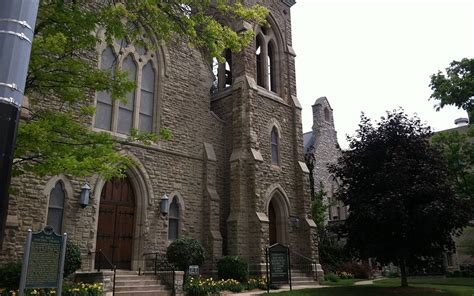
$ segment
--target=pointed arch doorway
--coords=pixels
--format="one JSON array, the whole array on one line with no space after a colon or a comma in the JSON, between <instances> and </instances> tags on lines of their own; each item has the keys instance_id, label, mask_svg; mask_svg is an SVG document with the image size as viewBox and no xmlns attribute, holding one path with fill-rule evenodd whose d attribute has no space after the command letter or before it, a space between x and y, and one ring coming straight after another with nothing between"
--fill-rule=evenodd
<instances>
[{"instance_id":1,"label":"pointed arch doorway","mask_svg":"<svg viewBox=\"0 0 474 296\"><path fill-rule=\"evenodd\" d=\"M135 197L133 188L129 178L127 176L123 178L114 178L106 182L103 187L101 192L97 236L96 249L102 251L105 256L119 269L131 269L132 256L133 252L133 239L135 219ZM97 255L95 264L96 268L100 266L100 268L110 268L109 264L102 258Z\"/></svg>"},{"instance_id":2,"label":"pointed arch doorway","mask_svg":"<svg viewBox=\"0 0 474 296\"><path fill-rule=\"evenodd\" d=\"M287 231L288 209L287 205L283 196L279 192L275 192L272 197L268 205L269 231L269 241L270 245L277 243L287 245Z\"/></svg>"}]
</instances>

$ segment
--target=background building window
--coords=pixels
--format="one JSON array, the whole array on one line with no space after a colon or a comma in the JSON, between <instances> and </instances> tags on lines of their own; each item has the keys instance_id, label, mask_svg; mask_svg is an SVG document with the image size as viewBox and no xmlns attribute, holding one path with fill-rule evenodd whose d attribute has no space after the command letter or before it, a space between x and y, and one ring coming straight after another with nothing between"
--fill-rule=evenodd
<instances>
[{"instance_id":1,"label":"background building window","mask_svg":"<svg viewBox=\"0 0 474 296\"><path fill-rule=\"evenodd\" d=\"M48 211L47 218L47 225L52 226L54 230L57 234L62 234L62 226L64 209L65 193L63 183L59 180L55 185L55 186L51 191L49 201Z\"/></svg>"},{"instance_id":2,"label":"background building window","mask_svg":"<svg viewBox=\"0 0 474 296\"><path fill-rule=\"evenodd\" d=\"M178 238L179 236L179 215L180 210L177 196L175 196L172 201L170 205L169 212L169 220L168 239L170 240L174 240Z\"/></svg>"}]
</instances>

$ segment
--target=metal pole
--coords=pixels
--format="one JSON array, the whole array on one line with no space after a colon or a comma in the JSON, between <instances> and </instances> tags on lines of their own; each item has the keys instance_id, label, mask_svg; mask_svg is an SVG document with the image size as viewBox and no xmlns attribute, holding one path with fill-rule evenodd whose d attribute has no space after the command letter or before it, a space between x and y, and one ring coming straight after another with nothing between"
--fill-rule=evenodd
<instances>
[{"instance_id":1,"label":"metal pole","mask_svg":"<svg viewBox=\"0 0 474 296\"><path fill-rule=\"evenodd\" d=\"M24 296L25 289L28 269L30 251L31 247L32 235L32 230L28 228L28 232L25 246L23 259L21 275L19 289L19 294L20 296Z\"/></svg>"},{"instance_id":2,"label":"metal pole","mask_svg":"<svg viewBox=\"0 0 474 296\"><path fill-rule=\"evenodd\" d=\"M14 150L16 138L16 134L21 106L23 101L26 79L35 25L39 4L39 0L11 0L13 1L1 0L0 5L0 116L0 226L0 249L3 242L9 199L9 188Z\"/></svg>"},{"instance_id":3,"label":"metal pole","mask_svg":"<svg viewBox=\"0 0 474 296\"><path fill-rule=\"evenodd\" d=\"M61 296L62 294L62 288L64 271L65 257L67 245L67 233L64 233L62 237L62 245L59 264L58 281L57 291L56 296Z\"/></svg>"}]
</instances>

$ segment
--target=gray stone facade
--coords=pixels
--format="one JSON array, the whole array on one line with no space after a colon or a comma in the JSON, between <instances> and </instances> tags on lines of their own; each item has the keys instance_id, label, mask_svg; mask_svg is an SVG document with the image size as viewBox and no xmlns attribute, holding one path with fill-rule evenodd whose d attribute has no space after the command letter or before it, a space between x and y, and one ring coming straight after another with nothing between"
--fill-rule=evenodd
<instances>
[{"instance_id":1,"label":"gray stone facade","mask_svg":"<svg viewBox=\"0 0 474 296\"><path fill-rule=\"evenodd\" d=\"M240 52L232 55L232 86L212 94L210 90L213 83L212 66L199 52L184 45L162 46L157 53L157 90L155 94L155 127L168 127L173 133L172 139L147 146L138 144L123 146L121 152L130 156L137 164L126 172L132 186L135 199L131 270L143 268L143 253L165 251L168 245L169 216L160 213L160 199L166 193L171 199L177 197L179 204L179 236L196 238L202 242L208 255L207 270L214 270L218 259L224 255L241 255L249 261L251 271L258 273L264 271L265 249L270 243L270 228L275 226L275 239L317 263L318 259L315 225L310 215L309 172L304 162L301 107L296 96L295 67L295 55L291 45L291 29L290 6L293 1L247 1L258 2L270 8L269 22L274 33L273 44L276 48L273 68L276 81L275 92L257 84L256 56L256 41ZM101 195L106 181L99 176L76 178L62 175L38 178L28 174L11 180L15 191L11 196L5 239L0 257L1 263L15 258L21 260L27 229L39 230L46 224L51 190L59 180L63 183L65 198L61 231L68 233L68 238L80 245L83 258L83 271L93 270L95 262L88 253L96 251ZM90 205L81 209L79 202L81 187L86 181L92 188ZM272 128L278 129L278 164L272 163ZM275 217L269 217L270 206L276 212Z\"/></svg>"},{"instance_id":2,"label":"gray stone facade","mask_svg":"<svg viewBox=\"0 0 474 296\"><path fill-rule=\"evenodd\" d=\"M335 191L339 185L338 180L328 171L328 165L335 164L342 153L337 140L337 133L335 129L333 114L333 110L330 105L326 97L322 97L317 99L315 103L312 107L313 115L313 124L312 131L304 134L304 147L307 160L310 156L313 161L313 169L311 173L314 181L314 190L317 194L321 189L326 193L326 202L329 206L327 214L327 222L346 220L347 214L347 209L342 202L333 198Z\"/></svg>"}]
</instances>

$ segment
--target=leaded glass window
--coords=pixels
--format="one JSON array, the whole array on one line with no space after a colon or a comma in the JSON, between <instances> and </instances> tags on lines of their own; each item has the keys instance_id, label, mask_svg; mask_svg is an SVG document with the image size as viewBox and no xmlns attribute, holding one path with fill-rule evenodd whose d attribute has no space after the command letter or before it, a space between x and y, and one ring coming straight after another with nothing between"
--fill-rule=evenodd
<instances>
[{"instance_id":1,"label":"leaded glass window","mask_svg":"<svg viewBox=\"0 0 474 296\"><path fill-rule=\"evenodd\" d=\"M168 239L170 240L174 240L178 238L179 236L179 215L180 210L177 196L176 195L173 199L169 209L169 220Z\"/></svg>"},{"instance_id":2,"label":"leaded glass window","mask_svg":"<svg viewBox=\"0 0 474 296\"><path fill-rule=\"evenodd\" d=\"M279 138L278 131L276 127L273 127L271 133L271 148L272 164L279 165Z\"/></svg>"},{"instance_id":3,"label":"leaded glass window","mask_svg":"<svg viewBox=\"0 0 474 296\"><path fill-rule=\"evenodd\" d=\"M55 185L55 187L51 190L50 194L48 210L47 219L47 225L52 226L55 232L61 235L62 231L62 226L64 210L65 194L63 183L59 180Z\"/></svg>"}]
</instances>

